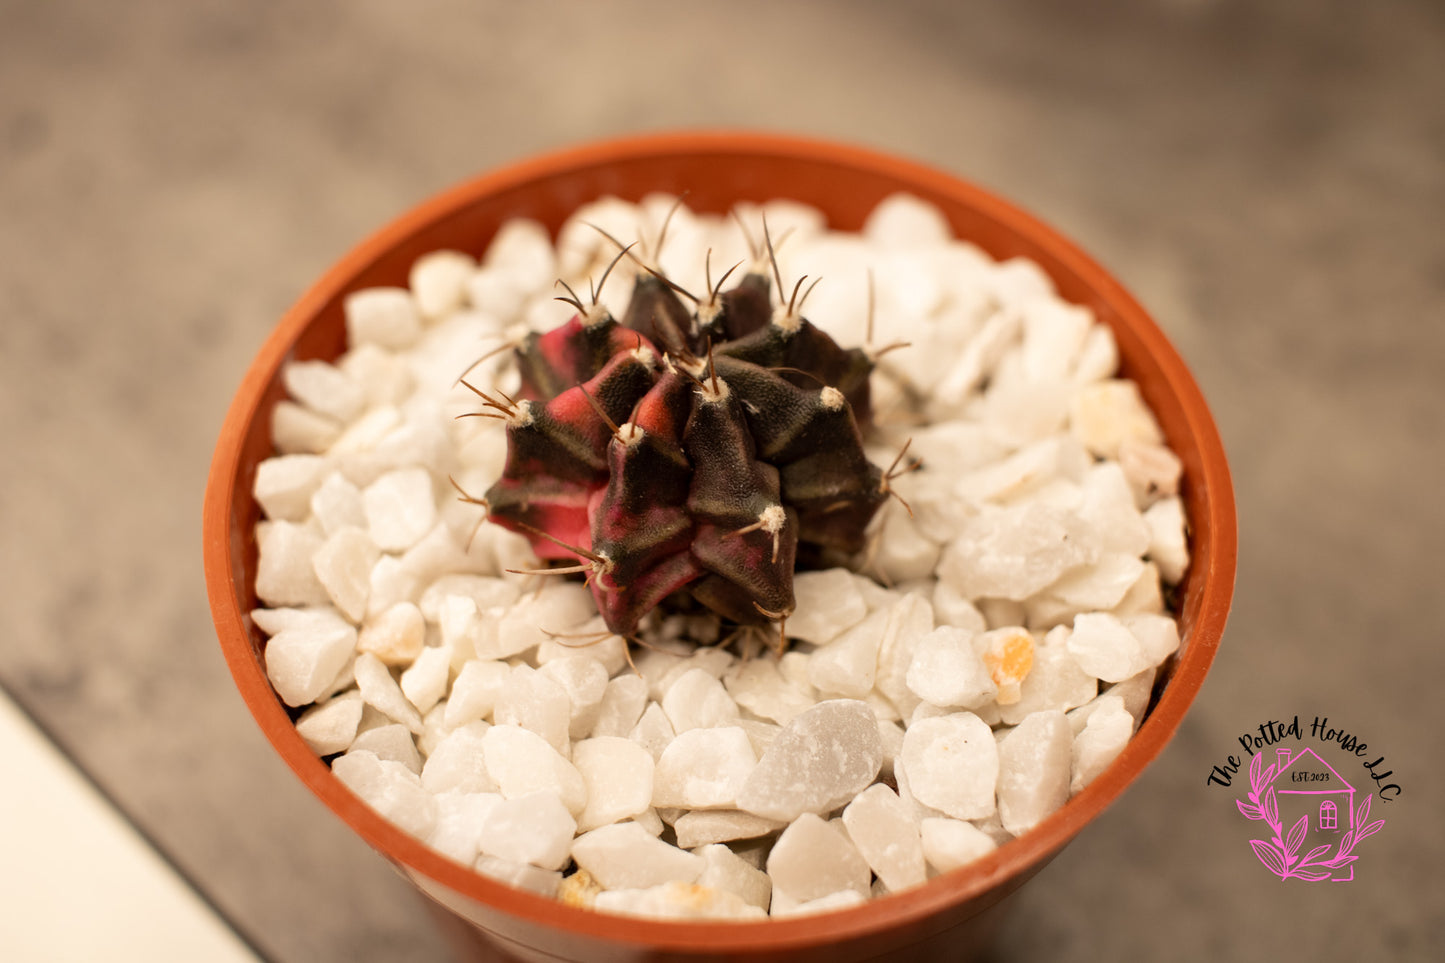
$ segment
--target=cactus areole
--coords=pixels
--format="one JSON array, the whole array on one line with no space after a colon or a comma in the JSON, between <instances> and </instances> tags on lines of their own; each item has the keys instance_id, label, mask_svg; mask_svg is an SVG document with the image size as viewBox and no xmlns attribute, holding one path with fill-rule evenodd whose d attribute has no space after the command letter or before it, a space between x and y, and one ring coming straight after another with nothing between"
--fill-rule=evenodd
<instances>
[{"instance_id":1,"label":"cactus areole","mask_svg":"<svg viewBox=\"0 0 1445 963\"><path fill-rule=\"evenodd\" d=\"M649 610L680 589L726 618L743 623L784 620L794 607L793 572L799 562L859 552L867 525L888 492L886 476L865 456L860 428L869 418L870 355L863 349L845 349L801 316L801 282L776 306L767 270L755 264L733 288L723 291L726 275L702 299L682 291L653 270L640 271L626 311L620 321L594 300L590 308L573 295L574 317L549 332L529 335L514 351L522 382L517 399L478 392L489 413L506 421L508 452L503 475L485 494L489 520L528 536L539 558L574 562L558 571L584 573L609 630L630 637Z\"/></svg>"}]
</instances>

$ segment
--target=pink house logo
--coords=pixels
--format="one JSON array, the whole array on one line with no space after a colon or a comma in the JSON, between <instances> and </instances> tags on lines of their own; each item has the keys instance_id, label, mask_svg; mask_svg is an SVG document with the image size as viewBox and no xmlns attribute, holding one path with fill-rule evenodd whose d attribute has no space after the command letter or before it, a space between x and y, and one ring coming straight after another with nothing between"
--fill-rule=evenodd
<instances>
[{"instance_id":1,"label":"pink house logo","mask_svg":"<svg viewBox=\"0 0 1445 963\"><path fill-rule=\"evenodd\" d=\"M1355 850L1360 842L1379 831L1385 820L1368 821L1372 793L1365 792L1357 804L1357 790L1311 749L1294 752L1287 748L1277 748L1273 762L1266 765L1267 752L1254 755L1249 768L1251 790L1246 799L1235 800L1239 811L1250 820L1265 821L1272 837L1249 841L1258 860L1279 878L1312 881L1351 881L1354 877Z\"/></svg>"}]
</instances>

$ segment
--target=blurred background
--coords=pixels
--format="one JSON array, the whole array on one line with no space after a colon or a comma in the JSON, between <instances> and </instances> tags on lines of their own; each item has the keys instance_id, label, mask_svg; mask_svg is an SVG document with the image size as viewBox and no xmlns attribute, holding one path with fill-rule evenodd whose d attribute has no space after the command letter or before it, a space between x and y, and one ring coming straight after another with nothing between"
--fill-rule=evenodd
<instances>
[{"instance_id":1,"label":"blurred background","mask_svg":"<svg viewBox=\"0 0 1445 963\"><path fill-rule=\"evenodd\" d=\"M821 136L893 151L957 173L1023 205L1079 242L1130 287L1173 339L1210 400L1233 465L1242 536L1236 602L1216 667L1176 739L1140 781L1016 898L994 954L1000 960L1432 958L1445 941L1440 717L1431 711L1445 668L1439 619L1445 271L1445 8L1438 0L1117 0L655 3L349 2L0 2L0 426L0 684L260 956L273 961L443 960L447 950L419 896L305 791L264 742L231 685L212 632L201 570L200 503L211 451L232 391L275 320L330 263L366 234L434 192L496 164L591 138L675 127L737 126ZM1229 791L1205 784L1245 730L1292 714L1327 716L1380 751L1403 790L1348 886L1282 883L1255 865ZM65 826L0 826L0 903L23 914L28 867L14 865L20 835L66 834ZM0 794L27 793L3 775Z\"/></svg>"}]
</instances>

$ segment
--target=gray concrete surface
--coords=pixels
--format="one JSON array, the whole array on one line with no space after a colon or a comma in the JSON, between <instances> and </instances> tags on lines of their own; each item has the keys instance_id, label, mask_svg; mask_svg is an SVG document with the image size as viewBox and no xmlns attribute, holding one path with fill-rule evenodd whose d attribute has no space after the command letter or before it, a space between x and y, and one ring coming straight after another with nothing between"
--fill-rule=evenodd
<instances>
[{"instance_id":1,"label":"gray concrete surface","mask_svg":"<svg viewBox=\"0 0 1445 963\"><path fill-rule=\"evenodd\" d=\"M309 797L258 736L231 687L211 634L200 567L200 499L211 448L230 394L275 317L351 243L413 203L481 168L594 136L679 126L740 125L834 137L908 154L990 186L1053 222L1097 255L1151 308L1190 364L1215 410L1235 471L1242 541L1236 606L1217 666L1177 739L1133 789L1020 895L994 955L1000 960L1431 958L1445 940L1438 689L1445 672L1440 620L1442 359L1445 355L1445 8L1433 1L1195 0L1102 3L596 3L103 3L0 1L0 420L6 440L0 494L0 678L239 927L276 961L441 959L445 950L422 906L398 878ZM1292 714L1327 715L1383 753L1403 790L1347 886L1278 882L1253 861L1228 791L1204 783L1246 729Z\"/></svg>"}]
</instances>

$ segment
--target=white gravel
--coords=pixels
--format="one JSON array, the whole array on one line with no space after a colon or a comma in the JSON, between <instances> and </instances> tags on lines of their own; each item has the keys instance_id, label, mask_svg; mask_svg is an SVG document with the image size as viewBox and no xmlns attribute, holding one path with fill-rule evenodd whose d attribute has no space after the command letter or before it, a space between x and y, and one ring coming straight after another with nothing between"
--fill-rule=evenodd
<instances>
[{"instance_id":1,"label":"white gravel","mask_svg":"<svg viewBox=\"0 0 1445 963\"><path fill-rule=\"evenodd\" d=\"M508 223L482 258L442 250L417 260L407 288L359 290L344 302L350 349L339 360L291 363L272 421L276 455L259 465L253 492L261 509L256 622L269 636L265 667L282 701L301 710L297 730L345 784L383 815L450 858L511 884L610 912L677 919L778 917L845 906L964 867L1041 823L1112 763L1140 724L1157 671L1181 644L1163 595L1188 569L1187 521L1177 492L1181 467L1134 384L1117 378L1114 338L1085 308L1060 302L1043 272L1025 260L998 262L951 236L939 211L902 194L882 203L859 235L829 233L818 212L791 202L740 206L738 216L758 234L764 209L774 236L792 232L777 254L783 277L822 276L808 317L848 346L867 331L868 274L876 280L875 349L897 340L912 346L884 354L874 376L875 422L869 456L885 465L909 438L924 467L893 482L902 502L885 505L853 567L798 573L786 655L752 640L733 650L711 646L723 634L714 618L649 618L641 629L651 647L633 651L603 627L581 584L506 573L539 565L524 538L478 521L484 510L457 498L451 481L478 495L499 475L506 446L496 422L456 416L476 410L476 398L454 382L469 362L522 332L563 323L571 310L551 300L558 273L581 291L613 254L588 221L626 238L654 235L673 198L586 204L562 229L557 249L537 223ZM682 287L700 289L705 251L715 270L750 256L735 221L678 211L661 262ZM511 390L516 376L502 351L468 371L470 382ZM635 269L621 262L599 297L617 314L625 305Z\"/></svg>"}]
</instances>

